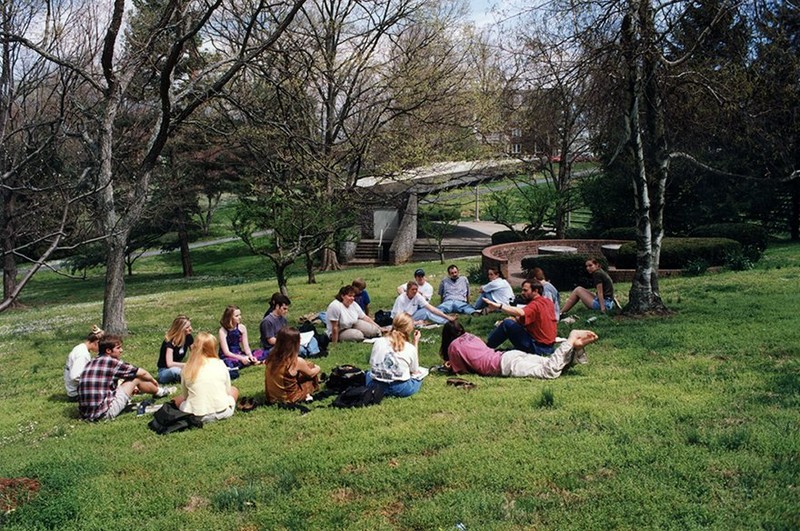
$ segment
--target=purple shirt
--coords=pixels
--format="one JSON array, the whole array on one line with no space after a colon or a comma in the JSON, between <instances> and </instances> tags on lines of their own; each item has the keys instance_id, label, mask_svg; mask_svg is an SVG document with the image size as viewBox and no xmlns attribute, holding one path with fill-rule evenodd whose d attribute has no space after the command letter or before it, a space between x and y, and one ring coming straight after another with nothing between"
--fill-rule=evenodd
<instances>
[{"instance_id":1,"label":"purple shirt","mask_svg":"<svg viewBox=\"0 0 800 531\"><path fill-rule=\"evenodd\" d=\"M503 353L490 348L479 338L469 333L465 333L454 340L448 348L448 355L451 368L457 373L463 373L470 372L488 376L501 375L501 358Z\"/></svg>"}]
</instances>

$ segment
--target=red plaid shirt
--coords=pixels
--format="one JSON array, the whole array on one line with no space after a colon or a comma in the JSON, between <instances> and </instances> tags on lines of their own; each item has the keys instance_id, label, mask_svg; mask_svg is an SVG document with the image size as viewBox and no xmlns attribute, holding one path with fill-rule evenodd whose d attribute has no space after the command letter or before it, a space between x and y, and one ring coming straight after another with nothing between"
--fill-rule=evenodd
<instances>
[{"instance_id":1,"label":"red plaid shirt","mask_svg":"<svg viewBox=\"0 0 800 531\"><path fill-rule=\"evenodd\" d=\"M82 372L78 389L79 413L83 419L94 421L102 419L108 410L115 395L118 380L130 380L135 378L139 368L108 355L100 355L89 362Z\"/></svg>"}]
</instances>

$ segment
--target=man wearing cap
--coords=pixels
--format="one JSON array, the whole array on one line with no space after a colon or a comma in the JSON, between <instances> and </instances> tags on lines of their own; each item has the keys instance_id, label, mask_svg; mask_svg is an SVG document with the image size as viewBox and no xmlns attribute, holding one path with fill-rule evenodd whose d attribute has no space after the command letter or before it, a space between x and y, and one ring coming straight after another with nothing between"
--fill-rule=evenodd
<instances>
[{"instance_id":1,"label":"man wearing cap","mask_svg":"<svg viewBox=\"0 0 800 531\"><path fill-rule=\"evenodd\" d=\"M522 283L521 295L529 302L523 309L503 303L499 303L483 298L488 307L499 310L510 316L499 323L490 334L487 340L488 347L495 349L507 339L512 343L515 349L539 355L547 355L553 353L557 330L557 322L555 315L553 302L542 295L543 287L541 283L536 280L528 279Z\"/></svg>"},{"instance_id":2,"label":"man wearing cap","mask_svg":"<svg viewBox=\"0 0 800 531\"><path fill-rule=\"evenodd\" d=\"M425 271L421 268L414 271L414 277L418 287L418 292L429 304L433 295L433 286L425 279ZM398 295L405 293L407 288L407 282L397 287L397 291Z\"/></svg>"},{"instance_id":3,"label":"man wearing cap","mask_svg":"<svg viewBox=\"0 0 800 531\"><path fill-rule=\"evenodd\" d=\"M445 313L459 313L471 315L477 311L469 302L470 289L469 282L466 277L460 277L457 265L450 265L447 270L449 276L441 281L438 292L441 297L441 304L436 308Z\"/></svg>"}]
</instances>

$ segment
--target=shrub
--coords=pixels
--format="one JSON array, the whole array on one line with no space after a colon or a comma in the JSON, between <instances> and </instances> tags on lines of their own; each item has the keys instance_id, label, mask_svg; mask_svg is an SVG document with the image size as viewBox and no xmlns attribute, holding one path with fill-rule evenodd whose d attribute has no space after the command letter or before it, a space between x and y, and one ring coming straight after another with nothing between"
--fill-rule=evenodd
<instances>
[{"instance_id":1,"label":"shrub","mask_svg":"<svg viewBox=\"0 0 800 531\"><path fill-rule=\"evenodd\" d=\"M529 256L522 259L521 264L523 270L530 272L533 268L538 267L542 269L550 282L560 291L570 291L577 286L582 286L586 288L591 288L591 278L587 273L585 267L586 260L593 257L579 254L560 254L558 255L543 255ZM608 266L607 260L603 257L594 257L600 262L605 270ZM527 276L532 277L529 272Z\"/></svg>"},{"instance_id":2,"label":"shrub","mask_svg":"<svg viewBox=\"0 0 800 531\"><path fill-rule=\"evenodd\" d=\"M601 239L622 240L635 240L637 236L637 231L636 227L617 227L615 228L608 229L601 233Z\"/></svg>"},{"instance_id":3,"label":"shrub","mask_svg":"<svg viewBox=\"0 0 800 531\"><path fill-rule=\"evenodd\" d=\"M488 283L488 278L484 270L481 265L475 265L469 267L466 272L466 276L468 280L471 284L477 284L482 285Z\"/></svg>"},{"instance_id":4,"label":"shrub","mask_svg":"<svg viewBox=\"0 0 800 531\"><path fill-rule=\"evenodd\" d=\"M768 237L767 231L761 227L756 225L745 223L719 223L699 226L691 231L690 236L697 237L707 237L726 238L734 240L741 244L744 256L753 262L758 261L767 247Z\"/></svg>"},{"instance_id":5,"label":"shrub","mask_svg":"<svg viewBox=\"0 0 800 531\"><path fill-rule=\"evenodd\" d=\"M689 261L683 268L683 273L687 276L699 276L704 274L708 270L709 264L705 259L701 258L697 258Z\"/></svg>"},{"instance_id":6,"label":"shrub","mask_svg":"<svg viewBox=\"0 0 800 531\"><path fill-rule=\"evenodd\" d=\"M496 245L508 243L514 243L524 241L524 237L519 233L512 231L509 230L496 232L491 235L492 245Z\"/></svg>"},{"instance_id":7,"label":"shrub","mask_svg":"<svg viewBox=\"0 0 800 531\"><path fill-rule=\"evenodd\" d=\"M708 265L717 266L725 264L725 257L730 253L741 252L741 244L731 239L717 238L663 238L660 259L660 267L664 269L684 269L690 262L701 259L706 261ZM624 269L634 269L636 265L636 242L629 242L620 247L616 262L616 267Z\"/></svg>"},{"instance_id":8,"label":"shrub","mask_svg":"<svg viewBox=\"0 0 800 531\"><path fill-rule=\"evenodd\" d=\"M587 228L575 227L570 227L565 229L564 238L567 239L594 239L594 236L591 230Z\"/></svg>"},{"instance_id":9,"label":"shrub","mask_svg":"<svg viewBox=\"0 0 800 531\"><path fill-rule=\"evenodd\" d=\"M737 271L743 271L751 269L754 267L753 261L749 258L745 252L736 253L735 251L730 253L726 253L725 260L725 265L732 270Z\"/></svg>"}]
</instances>

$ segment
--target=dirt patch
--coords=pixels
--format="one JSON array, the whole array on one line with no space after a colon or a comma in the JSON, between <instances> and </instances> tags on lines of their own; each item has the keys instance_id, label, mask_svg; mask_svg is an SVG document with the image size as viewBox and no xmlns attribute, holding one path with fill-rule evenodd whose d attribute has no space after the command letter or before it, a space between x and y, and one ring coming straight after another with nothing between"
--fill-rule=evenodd
<instances>
[{"instance_id":1,"label":"dirt patch","mask_svg":"<svg viewBox=\"0 0 800 531\"><path fill-rule=\"evenodd\" d=\"M0 478L0 512L6 514L12 512L22 505L31 501L35 498L40 488L40 483L34 479L26 478Z\"/></svg>"}]
</instances>

